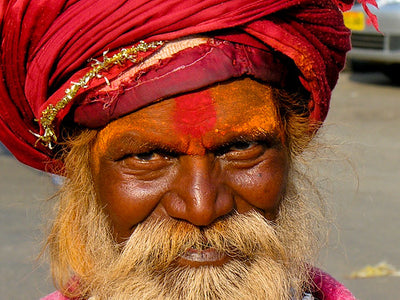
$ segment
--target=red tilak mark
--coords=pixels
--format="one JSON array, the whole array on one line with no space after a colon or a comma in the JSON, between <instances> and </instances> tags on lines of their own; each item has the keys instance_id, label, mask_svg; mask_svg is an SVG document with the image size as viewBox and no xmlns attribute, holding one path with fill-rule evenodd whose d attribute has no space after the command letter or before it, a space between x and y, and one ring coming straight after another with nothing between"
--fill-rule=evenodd
<instances>
[{"instance_id":1,"label":"red tilak mark","mask_svg":"<svg viewBox=\"0 0 400 300\"><path fill-rule=\"evenodd\" d=\"M196 138L199 138L207 132L213 129L216 123L216 112L212 97L208 91L202 91L197 93L186 94L175 98L176 108L174 115L174 124L176 129L181 132L192 136Z\"/></svg>"}]
</instances>

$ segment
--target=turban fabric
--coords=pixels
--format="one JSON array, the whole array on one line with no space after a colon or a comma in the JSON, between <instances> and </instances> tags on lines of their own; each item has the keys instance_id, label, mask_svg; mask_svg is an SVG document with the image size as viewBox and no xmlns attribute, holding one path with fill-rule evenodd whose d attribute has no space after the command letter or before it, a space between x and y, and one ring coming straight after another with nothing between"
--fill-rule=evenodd
<instances>
[{"instance_id":1,"label":"turban fabric","mask_svg":"<svg viewBox=\"0 0 400 300\"><path fill-rule=\"evenodd\" d=\"M284 57L296 67L298 79L311 96L309 107L311 122L323 122L328 111L331 92L337 81L339 71L343 68L346 52L350 49L349 30L344 26L341 10L349 9L354 1L348 0L145 0L110 0L106 1L88 0L2 0L0 5L1 31L2 36L0 70L0 139L20 161L32 167L53 172L62 166L62 162L54 158L54 152L41 144L33 134L43 131L37 121L47 106L60 100L71 81L78 80L91 68L88 60L92 58L101 59L103 52L107 50L113 53L124 47L129 47L141 41L171 41L188 36L204 34L255 50L244 50L262 58L265 52ZM84 97L77 97L58 114L55 122L57 131L64 119L72 119L88 127L95 127L111 120L96 121L96 116L101 116L101 106L84 106ZM141 106L129 107L119 114L127 113ZM146 102L158 100L149 98ZM271 60L270 56L266 55L266 60ZM166 95L156 95L157 99Z\"/></svg>"}]
</instances>

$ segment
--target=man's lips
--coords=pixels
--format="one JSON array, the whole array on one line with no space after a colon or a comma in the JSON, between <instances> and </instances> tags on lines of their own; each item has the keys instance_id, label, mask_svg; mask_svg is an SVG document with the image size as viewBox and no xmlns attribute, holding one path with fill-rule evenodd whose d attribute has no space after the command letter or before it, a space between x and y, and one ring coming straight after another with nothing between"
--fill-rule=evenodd
<instances>
[{"instance_id":1,"label":"man's lips","mask_svg":"<svg viewBox=\"0 0 400 300\"><path fill-rule=\"evenodd\" d=\"M213 248L208 248L203 250L199 250L192 247L187 250L181 257L184 259L191 261L200 262L213 262L221 260L225 256L227 256L222 252L218 251Z\"/></svg>"},{"instance_id":2,"label":"man's lips","mask_svg":"<svg viewBox=\"0 0 400 300\"><path fill-rule=\"evenodd\" d=\"M187 265L191 266L196 267L204 265L221 265L228 261L229 258L224 252L218 251L214 248L211 247L203 249L198 249L191 247L184 252L178 259L178 263L182 265Z\"/></svg>"}]
</instances>

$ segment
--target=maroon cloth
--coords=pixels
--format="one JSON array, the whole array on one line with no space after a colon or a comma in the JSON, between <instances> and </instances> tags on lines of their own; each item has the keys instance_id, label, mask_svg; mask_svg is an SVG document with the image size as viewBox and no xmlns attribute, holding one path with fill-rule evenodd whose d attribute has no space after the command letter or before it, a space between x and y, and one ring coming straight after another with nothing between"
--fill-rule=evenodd
<instances>
[{"instance_id":1,"label":"maroon cloth","mask_svg":"<svg viewBox=\"0 0 400 300\"><path fill-rule=\"evenodd\" d=\"M99 89L97 83L105 87L104 79L98 79L90 85L87 92L82 95L83 101L78 101L79 105L74 112L74 122L89 128L96 128L101 127L113 120L159 99L164 99L177 94L194 91L217 82L222 82L232 78L247 75L278 86L284 86L285 82L293 78L289 76L285 63L277 58L276 54L257 48L215 39L211 39L206 43L192 48L188 48L170 57L159 61L153 65L129 76L125 73L122 81L118 82L118 88L110 90ZM107 77L111 82L115 75L120 75L116 72L107 72ZM197 99L195 95L192 99Z\"/></svg>"},{"instance_id":2,"label":"maroon cloth","mask_svg":"<svg viewBox=\"0 0 400 300\"><path fill-rule=\"evenodd\" d=\"M68 83L81 77L88 69L87 59L101 56L102 52L132 45L139 41L172 40L184 36L224 29L229 31L214 33L224 39L257 47L261 45L280 53L291 59L299 70L299 79L306 89L310 91L313 99L310 105L312 121L323 121L328 111L331 92L337 81L338 73L343 67L346 52L350 49L349 30L345 28L339 7L347 10L354 1L324 0L137 0L112 0L100 2L96 0L8 0L0 3L1 30L2 36L0 70L0 139L13 153L22 162L36 168L53 172L62 167L62 163L53 159L54 153L40 144L30 131L37 133L42 130L34 119L39 119L44 108L60 100ZM78 103L71 103L57 117L56 123L57 127ZM87 115L88 120L95 118L100 112L94 111Z\"/></svg>"}]
</instances>

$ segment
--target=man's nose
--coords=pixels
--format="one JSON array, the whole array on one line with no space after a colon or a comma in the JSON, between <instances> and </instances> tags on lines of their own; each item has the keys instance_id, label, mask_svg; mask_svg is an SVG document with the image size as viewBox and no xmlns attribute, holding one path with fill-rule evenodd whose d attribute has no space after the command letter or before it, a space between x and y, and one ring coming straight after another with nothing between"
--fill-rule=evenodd
<instances>
[{"instance_id":1,"label":"man's nose","mask_svg":"<svg viewBox=\"0 0 400 300\"><path fill-rule=\"evenodd\" d=\"M179 171L171 189L164 199L164 206L170 216L176 218L184 220L198 226L206 226L212 223L216 219L229 213L234 209L234 199L233 194L227 186L223 183L220 166L215 165L214 160L214 155L186 155L180 157L180 164Z\"/></svg>"}]
</instances>

